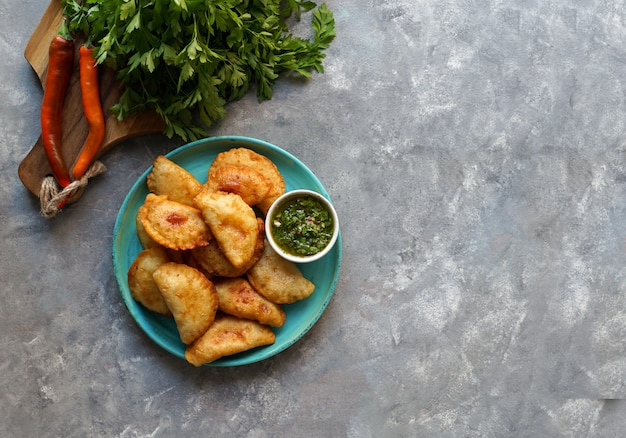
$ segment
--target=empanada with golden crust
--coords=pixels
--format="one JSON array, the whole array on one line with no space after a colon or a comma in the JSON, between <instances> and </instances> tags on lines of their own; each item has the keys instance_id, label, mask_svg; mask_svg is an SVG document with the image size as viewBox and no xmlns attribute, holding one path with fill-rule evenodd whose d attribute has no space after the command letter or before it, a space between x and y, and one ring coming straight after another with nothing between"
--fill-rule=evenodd
<instances>
[{"instance_id":1,"label":"empanada with golden crust","mask_svg":"<svg viewBox=\"0 0 626 438\"><path fill-rule=\"evenodd\" d=\"M254 320L260 323L274 327L279 327L283 325L286 318L285 313L279 305L271 302L257 292L245 278L231 278L229 279L219 279L214 282L218 296L219 302L218 309L225 313L242 318Z\"/></svg>"},{"instance_id":2,"label":"empanada with golden crust","mask_svg":"<svg viewBox=\"0 0 626 438\"><path fill-rule=\"evenodd\" d=\"M149 310L164 316L173 316L153 279L153 273L161 265L170 261L164 248L160 246L155 246L141 251L131 265L127 274L129 287L131 294L135 300Z\"/></svg>"},{"instance_id":3,"label":"empanada with golden crust","mask_svg":"<svg viewBox=\"0 0 626 438\"><path fill-rule=\"evenodd\" d=\"M267 196L272 187L272 183L258 171L249 166L241 165L225 165L217 168L215 171L210 173L210 179L206 181L206 186L213 191L221 191L238 194L248 205L253 206L262 202Z\"/></svg>"},{"instance_id":4,"label":"empanada with golden crust","mask_svg":"<svg viewBox=\"0 0 626 438\"><path fill-rule=\"evenodd\" d=\"M208 171L207 181L215 180L218 169L224 166L246 166L251 168L258 172L269 182L271 186L265 197L255 204L265 215L272 203L281 195L285 192L285 182L282 175L274 163L268 158L248 148L241 147L239 148L233 148L218 154L211 165Z\"/></svg>"},{"instance_id":5,"label":"empanada with golden crust","mask_svg":"<svg viewBox=\"0 0 626 438\"><path fill-rule=\"evenodd\" d=\"M264 222L262 218L257 218L258 230L259 230L253 254L250 260L245 264L238 268L234 267L224 254L217 243L216 239L212 239L206 246L195 248L185 252L188 257L187 259L188 263L198 268L209 278L218 277L225 277L229 278L238 277L244 274L256 263L263 253L265 239L264 238Z\"/></svg>"},{"instance_id":6,"label":"empanada with golden crust","mask_svg":"<svg viewBox=\"0 0 626 438\"><path fill-rule=\"evenodd\" d=\"M170 261L183 262L183 250L176 250L164 247L151 238L146 231L141 221L141 210L138 210L136 217L136 234L143 248L146 249L157 247L161 248L165 250Z\"/></svg>"},{"instance_id":7,"label":"empanada with golden crust","mask_svg":"<svg viewBox=\"0 0 626 438\"><path fill-rule=\"evenodd\" d=\"M214 321L218 307L218 298L214 284L195 268L179 263L170 262L161 265L153 272L153 278L174 318L182 343L189 344L201 336Z\"/></svg>"},{"instance_id":8,"label":"empanada with golden crust","mask_svg":"<svg viewBox=\"0 0 626 438\"><path fill-rule=\"evenodd\" d=\"M247 278L250 283L255 289L259 293L269 300L277 304L286 304L301 300L311 295L315 289L315 285L303 276L296 264L279 256L266 240L263 255L251 269L247 271Z\"/></svg>"},{"instance_id":9,"label":"empanada with golden crust","mask_svg":"<svg viewBox=\"0 0 626 438\"><path fill-rule=\"evenodd\" d=\"M153 167L147 177L147 184L149 191L155 194L167 196L170 200L188 205L193 207L193 200L202 188L202 184L189 172L163 155L159 155L153 162Z\"/></svg>"},{"instance_id":10,"label":"empanada with golden crust","mask_svg":"<svg viewBox=\"0 0 626 438\"><path fill-rule=\"evenodd\" d=\"M223 314L219 312L214 322L202 336L186 348L185 356L188 362L196 366L212 362L223 357L249 350L256 347L273 344L276 336L270 328L257 322Z\"/></svg>"},{"instance_id":11,"label":"empanada with golden crust","mask_svg":"<svg viewBox=\"0 0 626 438\"><path fill-rule=\"evenodd\" d=\"M223 192L215 192L205 189L195 198L195 205L200 209L202 216L209 227L211 233L229 262L236 268L240 268L248 263L253 257L259 232L256 215L251 207L245 203L239 195Z\"/></svg>"},{"instance_id":12,"label":"empanada with golden crust","mask_svg":"<svg viewBox=\"0 0 626 438\"><path fill-rule=\"evenodd\" d=\"M212 236L209 228L198 209L181 203L169 200L165 196L149 193L139 211L140 218L142 225L149 237L159 244L167 248L177 250L183 250L205 245L209 242Z\"/></svg>"}]
</instances>

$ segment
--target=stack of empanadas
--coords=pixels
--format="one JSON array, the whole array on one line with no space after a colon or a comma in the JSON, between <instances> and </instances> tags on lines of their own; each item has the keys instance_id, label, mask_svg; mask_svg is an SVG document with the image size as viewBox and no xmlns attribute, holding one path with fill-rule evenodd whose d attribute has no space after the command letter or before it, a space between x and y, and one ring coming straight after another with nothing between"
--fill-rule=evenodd
<instances>
[{"instance_id":1,"label":"stack of empanadas","mask_svg":"<svg viewBox=\"0 0 626 438\"><path fill-rule=\"evenodd\" d=\"M303 276L296 264L283 259L274 252L264 239L264 215L269 207L285 190L284 180L277 168L269 159L247 148L236 148L218 154L208 170L206 182L201 183L189 172L164 156L158 156L147 179L148 194L136 217L137 235L144 249L135 259L128 272L128 283L133 298L150 311L173 318L182 342L187 345L185 355L187 361L196 366L212 362L222 357L276 342L272 327L280 327L285 323L286 317L281 305L307 298L315 289L314 284Z\"/></svg>"}]
</instances>

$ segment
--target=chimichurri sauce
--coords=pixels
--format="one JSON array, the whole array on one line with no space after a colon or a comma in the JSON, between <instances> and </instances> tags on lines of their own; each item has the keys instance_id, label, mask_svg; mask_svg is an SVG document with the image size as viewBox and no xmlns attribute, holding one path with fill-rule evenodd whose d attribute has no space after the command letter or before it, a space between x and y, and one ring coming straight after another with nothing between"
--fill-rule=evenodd
<instances>
[{"instance_id":1,"label":"chimichurri sauce","mask_svg":"<svg viewBox=\"0 0 626 438\"><path fill-rule=\"evenodd\" d=\"M271 230L273 238L283 250L293 255L304 256L316 254L325 248L330 241L333 233L333 219L330 213L320 201L313 196L304 196L285 200L275 211L271 220Z\"/></svg>"}]
</instances>

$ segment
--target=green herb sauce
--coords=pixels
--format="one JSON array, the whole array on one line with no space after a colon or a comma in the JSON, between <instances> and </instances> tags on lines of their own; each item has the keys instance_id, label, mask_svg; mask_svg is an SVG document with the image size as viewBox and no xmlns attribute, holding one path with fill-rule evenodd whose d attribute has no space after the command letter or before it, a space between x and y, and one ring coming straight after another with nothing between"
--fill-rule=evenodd
<instances>
[{"instance_id":1,"label":"green herb sauce","mask_svg":"<svg viewBox=\"0 0 626 438\"><path fill-rule=\"evenodd\" d=\"M333 218L327 208L317 199L311 196L305 196L285 200L275 211L271 220L271 232L274 239L282 249L293 255L304 256L316 254L325 248L331 240L333 232Z\"/></svg>"}]
</instances>

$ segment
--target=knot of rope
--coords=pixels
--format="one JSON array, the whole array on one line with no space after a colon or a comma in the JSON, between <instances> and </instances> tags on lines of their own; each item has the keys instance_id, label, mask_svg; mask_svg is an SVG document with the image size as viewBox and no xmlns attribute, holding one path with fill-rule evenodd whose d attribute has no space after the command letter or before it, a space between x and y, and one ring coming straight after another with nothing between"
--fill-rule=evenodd
<instances>
[{"instance_id":1,"label":"knot of rope","mask_svg":"<svg viewBox=\"0 0 626 438\"><path fill-rule=\"evenodd\" d=\"M106 171L105 165L99 161L95 161L89 168L81 178L72 182L61 190L53 176L47 176L42 183L39 194L41 210L41 214L47 218L51 218L57 215L61 211L61 207L69 200L87 186L89 179L98 175Z\"/></svg>"}]
</instances>

